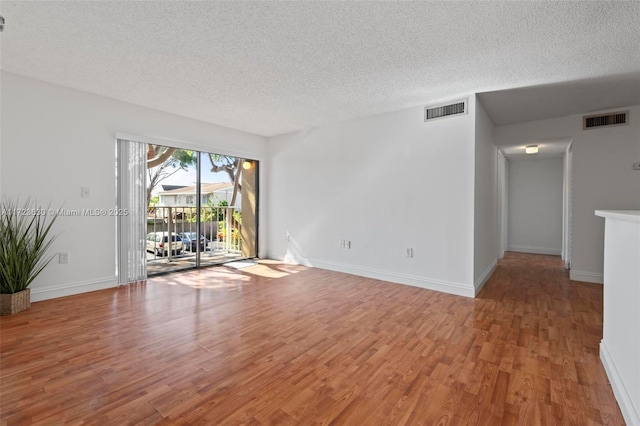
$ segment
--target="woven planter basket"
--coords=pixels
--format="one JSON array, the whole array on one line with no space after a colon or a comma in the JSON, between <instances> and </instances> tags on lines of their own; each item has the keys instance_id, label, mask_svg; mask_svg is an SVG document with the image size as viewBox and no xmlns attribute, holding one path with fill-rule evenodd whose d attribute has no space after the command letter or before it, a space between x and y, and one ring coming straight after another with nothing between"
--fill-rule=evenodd
<instances>
[{"instance_id":1,"label":"woven planter basket","mask_svg":"<svg viewBox=\"0 0 640 426\"><path fill-rule=\"evenodd\" d=\"M0 294L0 315L11 315L22 311L30 308L30 289L28 288L24 290L16 293L10 294Z\"/></svg>"}]
</instances>

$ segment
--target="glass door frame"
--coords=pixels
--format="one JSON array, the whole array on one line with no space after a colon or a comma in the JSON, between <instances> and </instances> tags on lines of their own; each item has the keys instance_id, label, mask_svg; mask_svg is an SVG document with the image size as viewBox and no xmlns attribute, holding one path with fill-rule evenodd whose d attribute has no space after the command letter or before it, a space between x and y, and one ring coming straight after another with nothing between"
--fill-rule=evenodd
<instances>
[{"instance_id":1,"label":"glass door frame","mask_svg":"<svg viewBox=\"0 0 640 426\"><path fill-rule=\"evenodd\" d=\"M173 268L159 268L150 275L158 275L223 264L235 261L256 258L258 254L259 198L259 177L258 170L259 160L249 159L239 156L225 155L239 160L236 173L240 173L242 189L238 194L241 208L237 210L238 202L237 198L234 206L224 207L215 205L211 213L212 225L205 227L202 221L203 215L203 190L202 186L204 155L217 155L210 151L203 151L201 147L193 149L174 146L166 144L166 140L163 144L153 143L167 147L192 151L196 157L195 166L196 175L195 180L195 236L196 240L195 249L195 255L181 266L177 265ZM233 212L240 212L240 218L245 208L249 208L247 216L254 221L247 227L250 232L246 241L243 240L243 225ZM209 242L203 251L200 244L200 236L207 233ZM218 207L222 209L225 224L223 229L219 229L220 224ZM244 206L242 200L249 196L242 193L246 191L251 191L251 202ZM220 258L216 258L213 252L222 247ZM203 257L203 253L211 253L211 261ZM172 231L180 233L175 223ZM250 177L245 187L245 174ZM244 162L249 163L250 167L243 167ZM183 223L180 232L185 232ZM252 245L245 247L245 242ZM167 227L171 231L171 223ZM234 247L229 251L229 247Z\"/></svg>"}]
</instances>

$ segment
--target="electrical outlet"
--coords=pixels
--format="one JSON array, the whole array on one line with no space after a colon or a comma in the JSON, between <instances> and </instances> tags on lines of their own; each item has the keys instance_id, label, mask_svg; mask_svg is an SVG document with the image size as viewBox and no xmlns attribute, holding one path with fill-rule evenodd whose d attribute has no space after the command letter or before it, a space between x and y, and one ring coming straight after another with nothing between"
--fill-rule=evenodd
<instances>
[{"instance_id":1,"label":"electrical outlet","mask_svg":"<svg viewBox=\"0 0 640 426\"><path fill-rule=\"evenodd\" d=\"M65 264L69 263L69 252L60 252L59 255L59 264Z\"/></svg>"},{"instance_id":2,"label":"electrical outlet","mask_svg":"<svg viewBox=\"0 0 640 426\"><path fill-rule=\"evenodd\" d=\"M409 258L413 258L413 249L411 248L407 248L406 251L406 257Z\"/></svg>"},{"instance_id":3,"label":"electrical outlet","mask_svg":"<svg viewBox=\"0 0 640 426\"><path fill-rule=\"evenodd\" d=\"M88 187L81 187L81 198L90 198L90 188Z\"/></svg>"},{"instance_id":4,"label":"electrical outlet","mask_svg":"<svg viewBox=\"0 0 640 426\"><path fill-rule=\"evenodd\" d=\"M290 235L288 232L285 236L286 241L289 242L290 240Z\"/></svg>"},{"instance_id":5,"label":"electrical outlet","mask_svg":"<svg viewBox=\"0 0 640 426\"><path fill-rule=\"evenodd\" d=\"M633 169L636 170L640 170L640 163L634 163L633 165Z\"/></svg>"}]
</instances>

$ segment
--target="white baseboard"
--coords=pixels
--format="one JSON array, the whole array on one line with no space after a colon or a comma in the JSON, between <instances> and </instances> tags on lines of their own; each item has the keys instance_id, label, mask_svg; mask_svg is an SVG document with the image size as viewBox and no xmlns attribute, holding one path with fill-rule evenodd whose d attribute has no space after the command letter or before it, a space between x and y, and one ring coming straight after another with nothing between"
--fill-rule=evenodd
<instances>
[{"instance_id":1,"label":"white baseboard","mask_svg":"<svg viewBox=\"0 0 640 426\"><path fill-rule=\"evenodd\" d=\"M594 283L603 284L603 273L596 273L585 271L579 271L571 269L570 272L570 280Z\"/></svg>"},{"instance_id":2,"label":"white baseboard","mask_svg":"<svg viewBox=\"0 0 640 426\"><path fill-rule=\"evenodd\" d=\"M372 268L346 264L330 261L302 258L296 257L290 254L276 254L272 253L269 257L275 259L283 260L287 263L292 263L360 276L391 282L399 284L408 285L451 294L474 298L476 294L476 289L470 286L461 283L451 282L416 276L394 272L385 271Z\"/></svg>"},{"instance_id":3,"label":"white baseboard","mask_svg":"<svg viewBox=\"0 0 640 426\"><path fill-rule=\"evenodd\" d=\"M494 260L483 273L474 284L475 293L474 296L477 296L479 292L489 279L495 270L497 266L497 260Z\"/></svg>"},{"instance_id":4,"label":"white baseboard","mask_svg":"<svg viewBox=\"0 0 640 426\"><path fill-rule=\"evenodd\" d=\"M106 277L93 280L68 284L41 288L31 288L31 301L34 302L72 295L109 288L116 287L118 286L116 277Z\"/></svg>"},{"instance_id":5,"label":"white baseboard","mask_svg":"<svg viewBox=\"0 0 640 426\"><path fill-rule=\"evenodd\" d=\"M508 246L507 250L509 251L516 252L537 254L554 255L561 255L562 251L561 248L536 247L536 246Z\"/></svg>"},{"instance_id":6,"label":"white baseboard","mask_svg":"<svg viewBox=\"0 0 640 426\"><path fill-rule=\"evenodd\" d=\"M634 407L633 401L627 390L621 377L616 367L613 359L604 340L602 340L600 344L600 357L613 391L615 397L627 425L640 425L640 407Z\"/></svg>"}]
</instances>

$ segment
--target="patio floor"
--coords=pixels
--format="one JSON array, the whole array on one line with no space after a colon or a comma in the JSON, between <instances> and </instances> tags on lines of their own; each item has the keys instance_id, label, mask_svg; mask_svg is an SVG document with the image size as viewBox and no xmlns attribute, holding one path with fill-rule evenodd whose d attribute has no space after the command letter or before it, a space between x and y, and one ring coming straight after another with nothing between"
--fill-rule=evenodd
<instances>
[{"instance_id":1,"label":"patio floor","mask_svg":"<svg viewBox=\"0 0 640 426\"><path fill-rule=\"evenodd\" d=\"M151 276L162 273L187 269L195 267L196 256L195 252L184 251L179 255L172 255L170 260L168 257L156 257L153 253L147 252L147 274ZM200 266L210 266L243 259L242 253L213 250L207 249L207 251L201 253Z\"/></svg>"}]
</instances>

